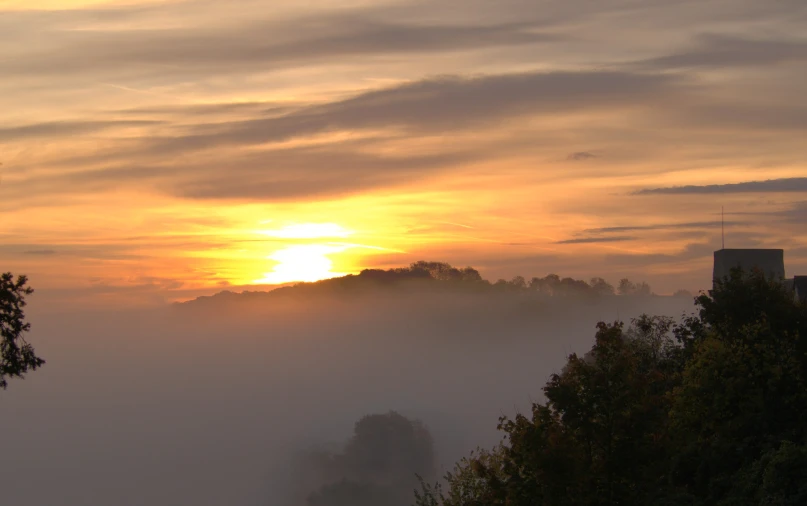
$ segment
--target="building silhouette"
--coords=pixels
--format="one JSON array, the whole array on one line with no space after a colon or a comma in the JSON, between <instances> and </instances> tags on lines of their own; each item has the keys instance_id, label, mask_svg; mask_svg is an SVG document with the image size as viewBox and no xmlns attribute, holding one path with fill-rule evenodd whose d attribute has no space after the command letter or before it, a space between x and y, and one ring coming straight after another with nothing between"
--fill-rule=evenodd
<instances>
[{"instance_id":1,"label":"building silhouette","mask_svg":"<svg viewBox=\"0 0 807 506\"><path fill-rule=\"evenodd\" d=\"M783 249L721 249L714 252L713 280L719 280L729 276L732 269L740 267L744 272L750 272L755 269L762 270L767 278L771 280L785 280L784 253Z\"/></svg>"},{"instance_id":2,"label":"building silhouette","mask_svg":"<svg viewBox=\"0 0 807 506\"><path fill-rule=\"evenodd\" d=\"M716 281L729 277L732 269L739 268L748 274L754 270L761 270L767 279L781 282L788 290L792 291L795 299L803 303L807 303L807 276L795 276L791 279L786 278L784 262L784 250L780 249L727 249L723 248L714 252L713 277L713 288Z\"/></svg>"}]
</instances>

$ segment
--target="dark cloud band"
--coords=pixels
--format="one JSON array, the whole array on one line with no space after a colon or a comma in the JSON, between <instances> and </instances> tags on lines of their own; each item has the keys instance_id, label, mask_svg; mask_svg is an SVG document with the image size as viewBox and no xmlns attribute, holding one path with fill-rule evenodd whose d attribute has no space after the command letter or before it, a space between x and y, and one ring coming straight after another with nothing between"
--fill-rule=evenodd
<instances>
[{"instance_id":1,"label":"dark cloud band","mask_svg":"<svg viewBox=\"0 0 807 506\"><path fill-rule=\"evenodd\" d=\"M635 195L642 195L665 194L671 195L682 194L705 194L728 193L768 193L791 192L807 192L807 178L782 178L762 181L754 181L738 183L707 185L693 185L655 188L645 189L634 192Z\"/></svg>"}]
</instances>

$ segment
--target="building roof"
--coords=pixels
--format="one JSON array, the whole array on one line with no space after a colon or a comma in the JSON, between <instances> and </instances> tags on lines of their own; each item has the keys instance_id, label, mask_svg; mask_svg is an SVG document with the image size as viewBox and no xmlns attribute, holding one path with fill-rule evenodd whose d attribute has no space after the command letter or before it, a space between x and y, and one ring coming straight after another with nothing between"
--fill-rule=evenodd
<instances>
[{"instance_id":1,"label":"building roof","mask_svg":"<svg viewBox=\"0 0 807 506\"><path fill-rule=\"evenodd\" d=\"M780 249L722 249L714 252L713 280L720 280L730 275L732 269L738 267L749 273L753 269L761 269L768 279L781 280L785 279L784 250Z\"/></svg>"}]
</instances>

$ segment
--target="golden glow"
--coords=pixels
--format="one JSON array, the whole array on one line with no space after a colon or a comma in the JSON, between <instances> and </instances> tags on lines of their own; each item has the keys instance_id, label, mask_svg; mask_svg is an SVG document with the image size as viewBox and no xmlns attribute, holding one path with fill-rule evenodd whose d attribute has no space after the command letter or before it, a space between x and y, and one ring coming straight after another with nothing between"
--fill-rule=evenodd
<instances>
[{"instance_id":1,"label":"golden glow","mask_svg":"<svg viewBox=\"0 0 807 506\"><path fill-rule=\"evenodd\" d=\"M540 64L518 45L498 45L504 57L490 59L473 44L409 55L335 48L333 58L321 58L320 42L334 36L375 43L350 16L376 12L390 0L269 0L254 2L260 9L234 9L226 2L171 0L0 0L0 8L18 28L0 35L0 47L7 51L0 82L0 211L0 268L28 275L36 288L103 300L124 292L146 299L182 300L219 290L324 279L369 268L390 268L425 259L475 266L487 278L556 274L645 279L661 292L683 287L680 277L667 274L697 259L703 264L689 268L687 282L708 279L709 244L720 244L714 227L655 227L715 221L723 204L747 238L764 247L791 247L790 262L807 267L807 235L784 216L802 197L800 193L633 195L638 188L719 184L804 176L803 139L790 118L790 105L802 95L793 78L708 70L708 75L697 68L682 82L646 68L638 81L622 63L666 56L673 40L685 40L679 31L652 34L653 47L635 44L647 27L644 18L613 44L598 45L597 36L612 42L609 32L586 33L604 66L591 67L583 46L545 43ZM591 103L576 104L576 85L544 108L539 100L503 96L497 76L538 72L600 71L613 63L628 81L652 88L627 101L591 90ZM467 91L488 87L502 114L488 117L484 107L457 107ZM413 9L411 23L441 24L432 9ZM164 55L162 42L141 39L147 33L178 45ZM426 111L429 104L445 92L446 110ZM430 76L480 77L463 85ZM323 19L334 19L326 34L319 26ZM691 78L705 88L680 87ZM46 16L16 10L55 10ZM210 46L220 39L229 41L220 51ZM591 159L576 160L569 155L589 152ZM229 51L241 53L243 60L229 61Z\"/></svg>"},{"instance_id":2,"label":"golden glow","mask_svg":"<svg viewBox=\"0 0 807 506\"><path fill-rule=\"evenodd\" d=\"M345 275L345 273L332 272L333 262L327 255L344 251L348 246L312 245L303 245L299 246L293 246L276 252L267 258L278 262L273 271L265 274L264 278L256 280L255 284L279 284L293 282L311 282Z\"/></svg>"},{"instance_id":3,"label":"golden glow","mask_svg":"<svg viewBox=\"0 0 807 506\"><path fill-rule=\"evenodd\" d=\"M305 223L290 225L278 230L267 230L259 231L260 234L275 238L290 239L340 238L344 238L350 236L353 232L345 229L339 225L334 223Z\"/></svg>"}]
</instances>

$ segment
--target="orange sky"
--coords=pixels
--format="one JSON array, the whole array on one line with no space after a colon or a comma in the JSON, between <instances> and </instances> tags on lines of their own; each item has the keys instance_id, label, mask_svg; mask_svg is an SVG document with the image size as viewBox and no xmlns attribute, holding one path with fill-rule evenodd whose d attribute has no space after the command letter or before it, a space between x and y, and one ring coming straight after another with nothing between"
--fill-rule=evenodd
<instances>
[{"instance_id":1,"label":"orange sky","mask_svg":"<svg viewBox=\"0 0 807 506\"><path fill-rule=\"evenodd\" d=\"M788 274L807 273L807 120L804 84L807 80L807 8L801 0L627 1L466 0L373 2L257 0L232 1L0 0L0 269L29 274L33 285L54 299L131 304L179 300L228 287L313 279L427 259L477 267L487 278L545 275L645 279L660 293L707 286L712 252L720 243L720 206L725 206L729 247L784 247Z\"/></svg>"}]
</instances>

